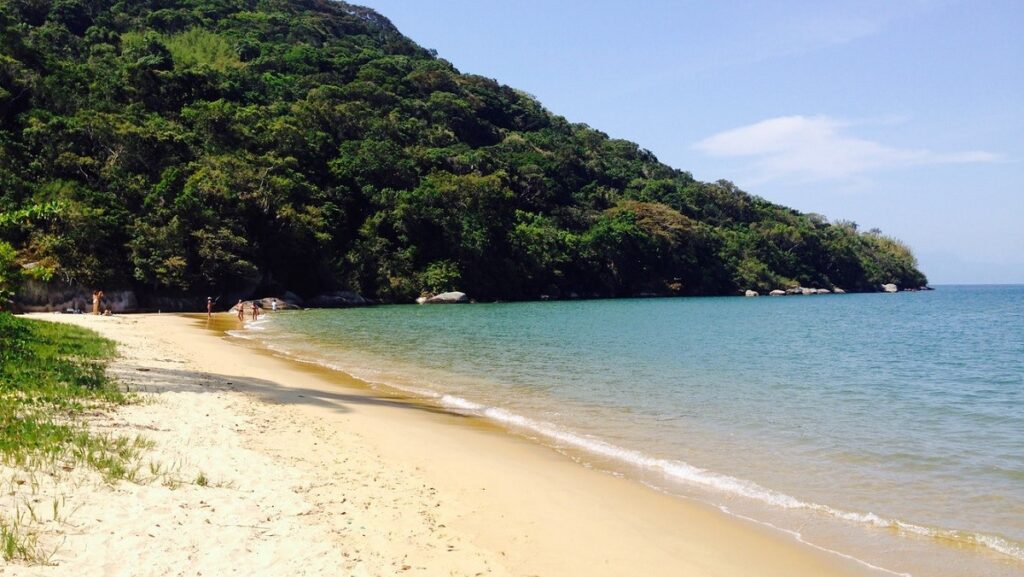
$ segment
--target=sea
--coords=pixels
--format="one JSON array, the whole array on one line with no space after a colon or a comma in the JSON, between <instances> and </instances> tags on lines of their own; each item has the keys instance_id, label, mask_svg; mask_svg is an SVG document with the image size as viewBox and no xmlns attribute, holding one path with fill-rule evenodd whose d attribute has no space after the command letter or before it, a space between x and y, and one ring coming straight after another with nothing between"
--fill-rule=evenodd
<instances>
[{"instance_id":1,"label":"sea","mask_svg":"<svg viewBox=\"0 0 1024 577\"><path fill-rule=\"evenodd\" d=\"M346 373L382 390L395 391L459 414L476 416L560 452L584 466L625 477L680 498L704 502L886 575L994 577L1024 576L1024 286L940 286L928 292L762 297L667 298L395 306L274 312L231 333L285 356Z\"/></svg>"}]
</instances>

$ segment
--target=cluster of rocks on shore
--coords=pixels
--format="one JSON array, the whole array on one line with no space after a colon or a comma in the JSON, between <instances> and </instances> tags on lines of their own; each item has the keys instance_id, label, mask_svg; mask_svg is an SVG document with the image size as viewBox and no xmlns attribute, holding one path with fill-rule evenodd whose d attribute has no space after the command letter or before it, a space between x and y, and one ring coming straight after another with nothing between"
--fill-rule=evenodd
<instances>
[{"instance_id":1,"label":"cluster of rocks on shore","mask_svg":"<svg viewBox=\"0 0 1024 577\"><path fill-rule=\"evenodd\" d=\"M470 303L471 299L463 292L454 291L435 295L428 293L422 295L415 300L419 304L459 304Z\"/></svg>"},{"instance_id":2,"label":"cluster of rocks on shore","mask_svg":"<svg viewBox=\"0 0 1024 577\"><path fill-rule=\"evenodd\" d=\"M821 294L847 294L844 289L837 287L830 289L824 289L801 287L792 287L784 290L780 289L772 290L768 296L814 295ZM886 293L895 293L901 290L896 284L889 283L881 285L880 290ZM925 291L935 290L928 286L923 286L916 288L907 288L901 289L906 292ZM759 292L752 290L745 290L745 297L756 297L761 296Z\"/></svg>"},{"instance_id":3,"label":"cluster of rocks on shore","mask_svg":"<svg viewBox=\"0 0 1024 577\"><path fill-rule=\"evenodd\" d=\"M792 287L784 290L780 289L772 290L768 296L781 296L804 295L831 294L845 294L846 291L837 287L833 289L821 289L802 287ZM745 290L745 297L756 297L761 296L759 292L752 290Z\"/></svg>"},{"instance_id":4,"label":"cluster of rocks on shore","mask_svg":"<svg viewBox=\"0 0 1024 577\"><path fill-rule=\"evenodd\" d=\"M79 286L60 287L30 281L19 296L16 308L17 312L83 312L90 299L87 289ZM279 310L291 310L307 308L342 308L368 306L378 303L352 291L336 291L324 293L305 299L290 291L277 296L243 300L247 308L256 302L264 310ZM145 303L140 303L132 291L113 291L106 294L103 304L115 313L149 311L196 311L205 310L205 303L198 297L185 297L171 298L149 297ZM452 291L438 294L425 293L415 300L418 304L461 304L475 302L464 292ZM838 287L828 288L813 288L796 286L785 289L776 289L769 292L768 296L818 295L825 294L846 294L845 290ZM889 293L935 290L928 286L902 289L895 284L888 283L876 288L882 292ZM237 306L233 301L242 295L233 296L229 294L218 300L220 304L215 306L217 310L228 303L232 303L231 311L235 311ZM747 290L742 293L747 297L761 296L757 290ZM539 295L539 301L552 300L550 295ZM572 299L581 298L575 292L567 296ZM635 296L666 296L661 294L641 294Z\"/></svg>"}]
</instances>

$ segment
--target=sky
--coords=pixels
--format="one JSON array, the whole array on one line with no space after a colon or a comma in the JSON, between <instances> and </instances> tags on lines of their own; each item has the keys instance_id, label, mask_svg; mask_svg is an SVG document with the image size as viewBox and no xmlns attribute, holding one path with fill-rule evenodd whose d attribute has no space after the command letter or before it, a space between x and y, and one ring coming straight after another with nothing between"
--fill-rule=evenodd
<instances>
[{"instance_id":1,"label":"sky","mask_svg":"<svg viewBox=\"0 0 1024 577\"><path fill-rule=\"evenodd\" d=\"M534 95L549 111L648 148L662 161L708 182L726 178L750 193L799 210L856 222L863 230L876 228L909 244L931 284L1024 283L1024 1L885 0L788 2L651 0L353 0L385 15L407 36L464 72L489 77Z\"/></svg>"}]
</instances>

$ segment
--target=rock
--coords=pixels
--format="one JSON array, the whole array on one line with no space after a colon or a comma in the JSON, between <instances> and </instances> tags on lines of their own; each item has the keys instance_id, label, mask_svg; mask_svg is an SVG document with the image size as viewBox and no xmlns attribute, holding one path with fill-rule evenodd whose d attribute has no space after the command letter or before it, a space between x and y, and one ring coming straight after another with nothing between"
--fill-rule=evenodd
<instances>
[{"instance_id":1,"label":"rock","mask_svg":"<svg viewBox=\"0 0 1024 577\"><path fill-rule=\"evenodd\" d=\"M261 298L256 300L264 311L270 311L274 310L274 302L276 299L277 306L276 310L300 310L302 307L288 301L283 298L269 297Z\"/></svg>"},{"instance_id":2,"label":"rock","mask_svg":"<svg viewBox=\"0 0 1024 577\"><path fill-rule=\"evenodd\" d=\"M836 294L846 294L846 292L845 290L838 287L837 287L832 291Z\"/></svg>"},{"instance_id":3,"label":"rock","mask_svg":"<svg viewBox=\"0 0 1024 577\"><path fill-rule=\"evenodd\" d=\"M303 304L303 299L296 294L290 291L286 291L279 299L285 301L298 307L301 307Z\"/></svg>"},{"instance_id":4,"label":"rock","mask_svg":"<svg viewBox=\"0 0 1024 577\"><path fill-rule=\"evenodd\" d=\"M801 294L806 295L813 295L817 294L817 289L809 288L801 288Z\"/></svg>"},{"instance_id":5,"label":"rock","mask_svg":"<svg viewBox=\"0 0 1024 577\"><path fill-rule=\"evenodd\" d=\"M265 297L260 299L255 299L243 301L247 314L251 313L253 303L258 303L262 312L274 311L274 301L277 300L277 311L288 310L301 310L302 307L296 305L285 301L283 298L271 297ZM237 312L238 308L238 304L234 304L227 312Z\"/></svg>"},{"instance_id":6,"label":"rock","mask_svg":"<svg viewBox=\"0 0 1024 577\"><path fill-rule=\"evenodd\" d=\"M306 304L311 307L320 308L340 308L366 306L374 304L372 301L352 291L333 291L335 292L324 293L310 299Z\"/></svg>"},{"instance_id":7,"label":"rock","mask_svg":"<svg viewBox=\"0 0 1024 577\"><path fill-rule=\"evenodd\" d=\"M828 289L817 289L817 294L832 294L830 293L833 292Z\"/></svg>"},{"instance_id":8,"label":"rock","mask_svg":"<svg viewBox=\"0 0 1024 577\"><path fill-rule=\"evenodd\" d=\"M787 295L799 295L803 294L803 290L802 287L791 287L793 288L789 288L785 291Z\"/></svg>"},{"instance_id":9,"label":"rock","mask_svg":"<svg viewBox=\"0 0 1024 577\"><path fill-rule=\"evenodd\" d=\"M882 290L887 293L894 293L898 292L898 287L894 284L890 283L888 284L883 284L882 286Z\"/></svg>"},{"instance_id":10,"label":"rock","mask_svg":"<svg viewBox=\"0 0 1024 577\"><path fill-rule=\"evenodd\" d=\"M465 293L454 291L440 294L426 299L423 304L457 304L470 302L469 298Z\"/></svg>"},{"instance_id":11,"label":"rock","mask_svg":"<svg viewBox=\"0 0 1024 577\"><path fill-rule=\"evenodd\" d=\"M759 293L756 291L750 290L746 290L745 292L745 296L748 297L758 297Z\"/></svg>"},{"instance_id":12,"label":"rock","mask_svg":"<svg viewBox=\"0 0 1024 577\"><path fill-rule=\"evenodd\" d=\"M92 291L80 285L68 285L60 283L46 283L31 279L26 281L15 297L13 309L17 312L91 312L92 302ZM100 306L100 311L109 310L114 313L137 312L139 308L138 298L132 290L106 290Z\"/></svg>"},{"instance_id":13,"label":"rock","mask_svg":"<svg viewBox=\"0 0 1024 577\"><path fill-rule=\"evenodd\" d=\"M773 290L768 294L771 296L786 296L787 292L783 290L775 289L777 290Z\"/></svg>"}]
</instances>

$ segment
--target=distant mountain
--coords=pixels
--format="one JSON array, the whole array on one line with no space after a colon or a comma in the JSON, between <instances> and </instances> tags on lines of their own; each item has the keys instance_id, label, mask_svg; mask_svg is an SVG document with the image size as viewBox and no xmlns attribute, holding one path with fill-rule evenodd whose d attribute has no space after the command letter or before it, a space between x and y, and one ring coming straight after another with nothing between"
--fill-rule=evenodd
<instances>
[{"instance_id":1,"label":"distant mountain","mask_svg":"<svg viewBox=\"0 0 1024 577\"><path fill-rule=\"evenodd\" d=\"M705 183L659 162L651 152L549 112L531 96L487 78L465 74L402 35L386 18L368 9L328 0L5 0L0 7L0 240L12 244L29 277L48 282L132 289L144 297L292 290L305 295L346 288L384 301L409 301L424 291L462 290L479 299L529 299L544 295L728 294L793 286L874 290L884 282L917 287L927 282L906 246L881 234L791 210L743 192L727 181Z\"/></svg>"}]
</instances>

